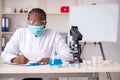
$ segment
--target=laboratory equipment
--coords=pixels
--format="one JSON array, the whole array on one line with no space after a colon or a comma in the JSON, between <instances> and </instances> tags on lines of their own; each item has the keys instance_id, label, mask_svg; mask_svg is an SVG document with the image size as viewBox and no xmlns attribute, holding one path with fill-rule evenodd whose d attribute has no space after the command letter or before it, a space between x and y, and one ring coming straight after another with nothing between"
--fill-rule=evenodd
<instances>
[{"instance_id":1,"label":"laboratory equipment","mask_svg":"<svg viewBox=\"0 0 120 80\"><path fill-rule=\"evenodd\" d=\"M54 44L53 46L53 50L49 61L49 65L52 66L58 66L62 65L62 60L56 49L57 48Z\"/></svg>"},{"instance_id":2,"label":"laboratory equipment","mask_svg":"<svg viewBox=\"0 0 120 80\"><path fill-rule=\"evenodd\" d=\"M74 51L70 52L73 54L74 58L74 62L81 63L83 62L81 58L80 59L81 53L81 45L79 43L80 40L82 40L82 36L83 37L81 33L78 31L78 27L76 26L72 26L72 28L70 30L70 36L72 36L72 40L74 41L72 45L75 49L71 49ZM75 52L75 50L76 50L76 51Z\"/></svg>"}]
</instances>

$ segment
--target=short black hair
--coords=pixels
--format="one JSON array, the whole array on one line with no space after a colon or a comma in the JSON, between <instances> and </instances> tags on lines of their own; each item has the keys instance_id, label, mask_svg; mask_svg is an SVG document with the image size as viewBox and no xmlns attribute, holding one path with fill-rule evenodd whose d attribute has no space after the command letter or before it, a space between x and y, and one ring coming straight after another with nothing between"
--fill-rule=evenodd
<instances>
[{"instance_id":1,"label":"short black hair","mask_svg":"<svg viewBox=\"0 0 120 80\"><path fill-rule=\"evenodd\" d=\"M47 17L46 16L46 12L43 10L39 8L33 8L28 14L28 19L29 21L29 17L31 13L38 13L41 17L41 19L46 21Z\"/></svg>"}]
</instances>

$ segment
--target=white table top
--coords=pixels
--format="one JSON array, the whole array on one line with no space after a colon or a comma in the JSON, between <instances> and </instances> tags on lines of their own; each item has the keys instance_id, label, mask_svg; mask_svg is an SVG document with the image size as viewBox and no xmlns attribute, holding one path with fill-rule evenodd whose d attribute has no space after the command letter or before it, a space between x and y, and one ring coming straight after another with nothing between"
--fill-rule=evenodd
<instances>
[{"instance_id":1,"label":"white table top","mask_svg":"<svg viewBox=\"0 0 120 80\"><path fill-rule=\"evenodd\" d=\"M15 73L72 73L81 72L79 73L84 72L120 72L120 64L116 63L108 65L102 65L94 67L94 66L79 65L77 64L78 65L74 64L68 66L70 67L61 67L63 68L52 67L48 65L44 65L34 66L29 66L17 65L3 64L0 65L0 74L5 73L12 73L10 74Z\"/></svg>"},{"instance_id":2,"label":"white table top","mask_svg":"<svg viewBox=\"0 0 120 80\"><path fill-rule=\"evenodd\" d=\"M71 74L73 75L77 73L77 74L82 73L91 73L92 71L92 73L96 72L94 73L99 72L120 72L120 64L116 63L108 65L101 65L96 67L92 66L80 65L75 65L73 66L69 65L69 67L58 68L56 67L51 67L48 65L32 66L15 65L5 64L0 64L0 77L5 77L5 75L13 76L14 74L14 76L18 75L22 75L21 77L25 75L31 76L29 75L32 74L32 75L36 74L34 75L38 74L42 76L46 75L44 74L51 76L51 74L53 74L52 76L59 74L65 76L64 74Z\"/></svg>"}]
</instances>

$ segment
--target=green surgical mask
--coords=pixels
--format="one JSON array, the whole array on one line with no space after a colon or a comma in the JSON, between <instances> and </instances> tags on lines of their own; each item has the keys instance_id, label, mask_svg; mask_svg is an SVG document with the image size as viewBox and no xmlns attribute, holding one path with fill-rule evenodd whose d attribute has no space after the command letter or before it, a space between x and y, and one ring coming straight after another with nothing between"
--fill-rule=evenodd
<instances>
[{"instance_id":1,"label":"green surgical mask","mask_svg":"<svg viewBox=\"0 0 120 80\"><path fill-rule=\"evenodd\" d=\"M36 36L37 36L41 35L44 31L44 26L29 26L29 28L28 28L31 33Z\"/></svg>"}]
</instances>

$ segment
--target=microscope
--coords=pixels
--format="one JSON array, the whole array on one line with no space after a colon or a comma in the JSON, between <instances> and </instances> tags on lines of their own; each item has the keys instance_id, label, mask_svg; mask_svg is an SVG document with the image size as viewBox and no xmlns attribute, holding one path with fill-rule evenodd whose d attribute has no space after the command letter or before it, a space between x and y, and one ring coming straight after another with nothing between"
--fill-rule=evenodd
<instances>
[{"instance_id":1,"label":"microscope","mask_svg":"<svg viewBox=\"0 0 120 80\"><path fill-rule=\"evenodd\" d=\"M81 53L81 45L79 43L80 40L82 40L82 36L83 37L81 33L79 31L77 26L72 26L70 30L70 36L72 36L73 44L70 43L70 49L72 45L73 48L71 50L72 52L71 53L73 54L74 60L73 62L78 63L82 63L83 62L81 58L80 59Z\"/></svg>"}]
</instances>

